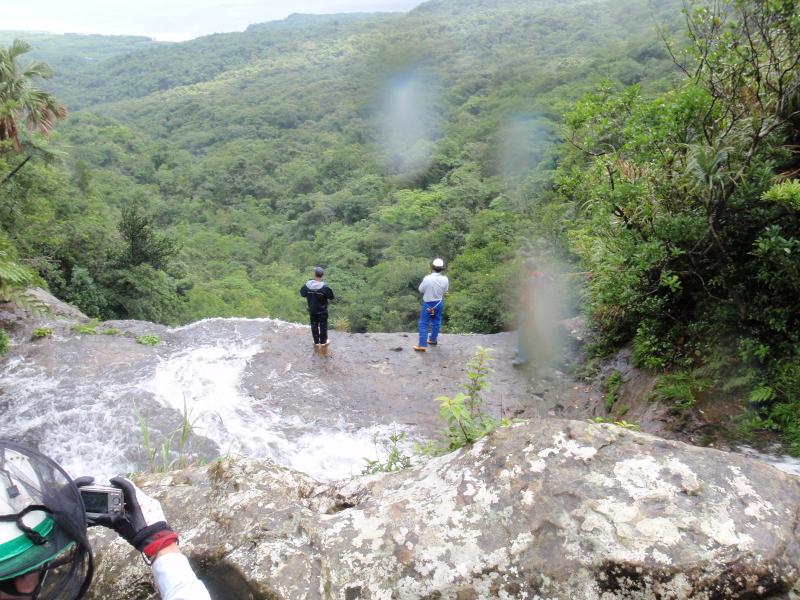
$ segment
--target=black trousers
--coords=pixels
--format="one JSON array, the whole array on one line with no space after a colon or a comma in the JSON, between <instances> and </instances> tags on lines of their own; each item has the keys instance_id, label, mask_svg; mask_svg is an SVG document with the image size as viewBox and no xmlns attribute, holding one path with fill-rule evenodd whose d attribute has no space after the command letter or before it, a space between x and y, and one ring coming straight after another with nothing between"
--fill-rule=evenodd
<instances>
[{"instance_id":1,"label":"black trousers","mask_svg":"<svg viewBox=\"0 0 800 600\"><path fill-rule=\"evenodd\" d=\"M316 344L323 344L327 341L328 335L327 336L328 326L328 313L323 314L309 314L310 320L311 330L315 345Z\"/></svg>"}]
</instances>

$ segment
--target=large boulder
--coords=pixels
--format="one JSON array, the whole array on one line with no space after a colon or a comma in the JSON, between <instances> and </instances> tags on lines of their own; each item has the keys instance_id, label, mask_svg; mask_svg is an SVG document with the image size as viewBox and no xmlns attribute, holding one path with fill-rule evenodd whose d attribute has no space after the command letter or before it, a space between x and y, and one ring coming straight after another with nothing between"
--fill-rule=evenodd
<instances>
[{"instance_id":1,"label":"large boulder","mask_svg":"<svg viewBox=\"0 0 800 600\"><path fill-rule=\"evenodd\" d=\"M216 598L348 599L438 598L464 600L483 598L600 599L652 599L795 598L800 590L800 480L743 456L695 447L606 424L544 419L502 429L473 446L401 472L324 485L264 461L224 460L178 472L142 477L140 484L158 499L182 536L182 547ZM123 541L108 535L96 539L98 566L92 598L154 598L146 565Z\"/></svg>"}]
</instances>

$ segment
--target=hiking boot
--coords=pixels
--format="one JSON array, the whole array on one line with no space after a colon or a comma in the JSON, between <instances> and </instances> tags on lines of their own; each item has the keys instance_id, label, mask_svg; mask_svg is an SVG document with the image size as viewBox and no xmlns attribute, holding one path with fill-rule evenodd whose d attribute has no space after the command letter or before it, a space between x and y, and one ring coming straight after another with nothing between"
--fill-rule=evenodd
<instances>
[{"instance_id":1,"label":"hiking boot","mask_svg":"<svg viewBox=\"0 0 800 600\"><path fill-rule=\"evenodd\" d=\"M330 340L326 340L325 342L321 343L320 344L321 347L326 347L330 344Z\"/></svg>"},{"instance_id":2,"label":"hiking boot","mask_svg":"<svg viewBox=\"0 0 800 600\"><path fill-rule=\"evenodd\" d=\"M427 348L422 346L413 346L413 350L420 352L426 352Z\"/></svg>"},{"instance_id":3,"label":"hiking boot","mask_svg":"<svg viewBox=\"0 0 800 600\"><path fill-rule=\"evenodd\" d=\"M428 345L432 345L434 346L438 345L438 342L430 339L428 339L427 342Z\"/></svg>"}]
</instances>

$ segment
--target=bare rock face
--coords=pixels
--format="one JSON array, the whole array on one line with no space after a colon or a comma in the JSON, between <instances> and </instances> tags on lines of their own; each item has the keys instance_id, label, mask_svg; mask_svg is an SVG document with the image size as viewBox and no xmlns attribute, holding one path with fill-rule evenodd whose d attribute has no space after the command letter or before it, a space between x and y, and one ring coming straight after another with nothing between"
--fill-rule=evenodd
<instances>
[{"instance_id":1,"label":"bare rock face","mask_svg":"<svg viewBox=\"0 0 800 600\"><path fill-rule=\"evenodd\" d=\"M499 431L473 446L398 473L366 477L327 486L264 461L222 461L169 474L148 476L139 483L160 500L174 527L181 532L183 549L216 598L323 599L372 599L435 598L465 600L484 598L573 599L658 599L795 598L800 590L800 480L742 456L691 446L608 425L559 420L522 423ZM154 598L146 565L123 541L105 536L96 542L98 567L92 598Z\"/></svg>"},{"instance_id":2,"label":"bare rock face","mask_svg":"<svg viewBox=\"0 0 800 600\"><path fill-rule=\"evenodd\" d=\"M12 301L0 300L0 327L16 334L29 335L33 328L43 323L51 323L64 320L77 321L85 321L89 318L72 305L63 302L42 288L29 288L23 295L22 300Z\"/></svg>"}]
</instances>

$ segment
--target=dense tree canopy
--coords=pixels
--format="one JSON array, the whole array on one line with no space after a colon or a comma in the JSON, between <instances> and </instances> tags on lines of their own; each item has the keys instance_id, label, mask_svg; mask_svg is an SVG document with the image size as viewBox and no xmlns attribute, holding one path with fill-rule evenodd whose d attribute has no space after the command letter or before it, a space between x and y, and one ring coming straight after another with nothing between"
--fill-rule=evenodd
<instances>
[{"instance_id":1,"label":"dense tree canopy","mask_svg":"<svg viewBox=\"0 0 800 600\"><path fill-rule=\"evenodd\" d=\"M454 15L450 7L433 3L406 15L294 16L282 22L251 27L246 33L211 36L187 43L145 46L141 39L130 39L131 53L121 53L117 41L98 44L95 54L107 53L89 72L84 61L54 78L53 88L79 110L62 129L58 147L66 153L71 194L103 209L83 213L95 222L75 221L65 236L87 236L81 229L105 224L105 232L93 242L105 246L90 258L72 254L68 244L45 249L34 239L22 243L48 253L44 275L51 287L70 298L74 266L106 292L106 307L114 305L106 274L118 254L116 230L124 207L135 200L163 232L180 244L171 277L184 301L172 319L182 321L225 313L302 318L302 304L264 296L280 280L284 300L315 264L323 264L341 299L336 306L342 325L357 330L412 329L416 310L416 286L433 255L443 255L452 265L453 293L462 292L463 302L450 302L449 327L454 330L494 331L514 325L504 278L513 273L518 238L537 235L538 199L555 159L547 147L559 137L559 110L603 75L628 77L631 60L650 72L653 83L673 71L665 49L655 50L653 14L633 0L618 0L601 5L512 2L465 5ZM388 263L407 271L402 285L381 276ZM507 220L512 230L487 245L487 230ZM244 278L241 294L231 295L222 278ZM654 18L674 25L678 15L674 3ZM58 40L46 35L41 42L50 57Z\"/></svg>"},{"instance_id":2,"label":"dense tree canopy","mask_svg":"<svg viewBox=\"0 0 800 600\"><path fill-rule=\"evenodd\" d=\"M607 349L632 340L634 362L648 369L661 370L678 368L682 384L671 393L678 406L690 404L698 393L715 384L729 391L741 390L761 407L764 426L778 425L792 432L796 451L800 448L800 315L796 300L800 291L800 214L797 210L798 138L800 123L800 15L793 1L757 2L735 0L710 6L686 4L691 43L687 51L674 56L685 76L685 83L655 98L645 98L637 86L621 90L609 82L583 98L566 117L569 137L577 151L559 167L559 191L580 207L578 226L570 230L573 246L591 271L589 308Z\"/></svg>"}]
</instances>

